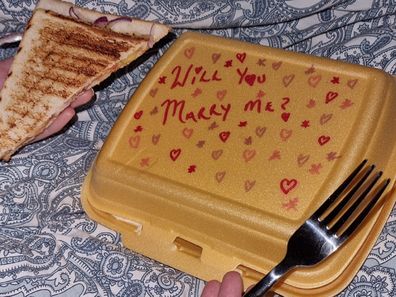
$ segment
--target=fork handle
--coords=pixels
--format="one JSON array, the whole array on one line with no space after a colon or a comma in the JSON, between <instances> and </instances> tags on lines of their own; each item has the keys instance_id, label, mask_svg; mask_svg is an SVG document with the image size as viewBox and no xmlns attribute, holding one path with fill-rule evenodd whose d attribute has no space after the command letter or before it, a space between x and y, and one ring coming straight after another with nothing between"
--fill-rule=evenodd
<instances>
[{"instance_id":1,"label":"fork handle","mask_svg":"<svg viewBox=\"0 0 396 297\"><path fill-rule=\"evenodd\" d=\"M269 291L272 286L287 272L295 265L291 265L287 258L285 258L277 265L263 278L256 284L248 292L243 295L243 297L260 297L264 296L265 293Z\"/></svg>"}]
</instances>

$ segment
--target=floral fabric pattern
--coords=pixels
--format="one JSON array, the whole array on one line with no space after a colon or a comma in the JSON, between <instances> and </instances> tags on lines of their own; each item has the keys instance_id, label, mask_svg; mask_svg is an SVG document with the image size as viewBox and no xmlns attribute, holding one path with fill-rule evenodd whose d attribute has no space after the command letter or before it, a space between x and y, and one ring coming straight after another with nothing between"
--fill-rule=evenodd
<instances>
[{"instance_id":1,"label":"floral fabric pattern","mask_svg":"<svg viewBox=\"0 0 396 297\"><path fill-rule=\"evenodd\" d=\"M130 297L157 296L175 297L180 296L199 297L204 285L203 281L126 249L122 246L120 235L89 219L81 206L80 199L81 185L93 161L115 121L141 81L168 47L168 44L139 65L130 66L118 72L96 89L96 101L78 113L78 119L60 134L43 141L26 146L8 163L0 163L0 296L126 296ZM143 0L139 1L129 0L113 1L107 0L74 0L77 5L117 14L158 21L173 26L176 36L189 29L309 54L347 61L380 69L396 75L396 0L270 0L266 1L252 0ZM347 297L376 296L396 296L396 208L392 213L369 256L350 284L339 296ZM22 32L36 4L36 0L2 0L0 4L0 35L15 31ZM17 49L13 46L6 46L0 49L0 60L12 56Z\"/></svg>"}]
</instances>

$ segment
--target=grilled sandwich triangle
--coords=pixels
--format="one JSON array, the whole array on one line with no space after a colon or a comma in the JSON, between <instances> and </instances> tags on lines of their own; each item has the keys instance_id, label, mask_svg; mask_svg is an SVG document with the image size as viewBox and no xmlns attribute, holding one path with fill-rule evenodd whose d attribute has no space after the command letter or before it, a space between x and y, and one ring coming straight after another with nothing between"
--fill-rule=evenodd
<instances>
[{"instance_id":1,"label":"grilled sandwich triangle","mask_svg":"<svg viewBox=\"0 0 396 297\"><path fill-rule=\"evenodd\" d=\"M61 112L83 91L95 86L117 70L123 67L140 56L155 43L169 33L169 28L162 24L105 14L75 6L69 3L57 0L41 0L37 6L28 24L7 78L0 93L0 160L8 160L20 148L31 141L53 122L57 115Z\"/></svg>"}]
</instances>

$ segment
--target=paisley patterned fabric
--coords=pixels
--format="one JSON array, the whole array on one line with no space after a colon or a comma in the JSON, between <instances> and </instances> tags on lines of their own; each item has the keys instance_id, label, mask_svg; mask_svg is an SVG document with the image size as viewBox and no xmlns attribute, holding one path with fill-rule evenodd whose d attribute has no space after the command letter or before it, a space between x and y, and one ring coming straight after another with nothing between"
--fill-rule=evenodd
<instances>
[{"instance_id":1,"label":"paisley patterned fabric","mask_svg":"<svg viewBox=\"0 0 396 297\"><path fill-rule=\"evenodd\" d=\"M164 296L168 297L185 296L199 296L204 285L203 281L123 248L119 235L89 219L81 208L80 197L81 185L88 170L115 121L138 85L166 49L165 46L140 65L127 68L117 73L96 89L96 101L78 113L78 119L58 135L26 147L8 163L0 163L0 296ZM285 49L338 59L382 69L396 75L396 0L270 0L266 1L252 0L122 0L118 1L102 0L75 0L76 4L103 11L163 22L172 26L176 34L189 30L196 30L215 35L225 36ZM396 208L392 213L369 256L350 284L340 295L345 297L382 296L396 296ZM23 31L37 0L2 0L0 4L0 33ZM15 54L15 47L7 46L0 49L0 60Z\"/></svg>"}]
</instances>

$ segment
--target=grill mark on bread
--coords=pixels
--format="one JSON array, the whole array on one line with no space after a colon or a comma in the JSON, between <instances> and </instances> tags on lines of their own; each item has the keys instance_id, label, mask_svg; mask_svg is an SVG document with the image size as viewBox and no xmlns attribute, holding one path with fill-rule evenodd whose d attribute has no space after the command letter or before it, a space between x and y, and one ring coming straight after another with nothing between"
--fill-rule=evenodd
<instances>
[{"instance_id":1,"label":"grill mark on bread","mask_svg":"<svg viewBox=\"0 0 396 297\"><path fill-rule=\"evenodd\" d=\"M45 84L41 85L34 81L30 80L24 80L26 81L22 82L22 86L29 92L37 91L42 95L53 95L61 97L65 100L71 93L70 89L69 91L63 90L64 89L59 90L51 84Z\"/></svg>"},{"instance_id":2,"label":"grill mark on bread","mask_svg":"<svg viewBox=\"0 0 396 297\"><path fill-rule=\"evenodd\" d=\"M43 41L52 41L59 44L63 46L68 46L74 48L81 48L107 57L113 60L117 60L120 56L120 52L124 52L128 50L129 46L128 42L121 40L116 40L113 38L103 38L103 36L97 35L81 30L72 30L69 28L57 28L50 23L42 29L40 35Z\"/></svg>"}]
</instances>

